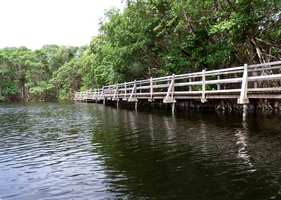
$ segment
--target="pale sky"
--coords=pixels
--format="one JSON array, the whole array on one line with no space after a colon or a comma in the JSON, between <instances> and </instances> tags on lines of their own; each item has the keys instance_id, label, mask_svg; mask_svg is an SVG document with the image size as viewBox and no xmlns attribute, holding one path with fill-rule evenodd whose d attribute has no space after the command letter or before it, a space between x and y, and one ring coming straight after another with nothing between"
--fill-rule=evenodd
<instances>
[{"instance_id":1,"label":"pale sky","mask_svg":"<svg viewBox=\"0 0 281 200\"><path fill-rule=\"evenodd\" d=\"M105 10L112 8L122 8L123 6L122 0L0 0L0 48L6 47L25 46L32 49L36 49L41 47L46 44L55 44L62 45L79 46L87 44L90 42L92 37L98 34L99 23L104 14Z\"/></svg>"}]
</instances>

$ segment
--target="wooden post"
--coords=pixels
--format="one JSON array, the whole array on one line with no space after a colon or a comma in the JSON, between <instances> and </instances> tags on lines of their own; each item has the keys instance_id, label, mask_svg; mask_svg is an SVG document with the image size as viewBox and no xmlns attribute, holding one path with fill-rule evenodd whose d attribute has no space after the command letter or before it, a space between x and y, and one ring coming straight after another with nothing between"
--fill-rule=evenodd
<instances>
[{"instance_id":1,"label":"wooden post","mask_svg":"<svg viewBox=\"0 0 281 200\"><path fill-rule=\"evenodd\" d=\"M170 84L166 95L164 99L163 98L163 103L172 103L172 114L174 114L175 110L175 105L176 101L174 97L174 92L175 88L174 90L175 78L175 74L173 74L171 78Z\"/></svg>"},{"instance_id":2,"label":"wooden post","mask_svg":"<svg viewBox=\"0 0 281 200\"><path fill-rule=\"evenodd\" d=\"M119 89L118 91L118 85L115 85L115 89L113 97L112 101L113 99L113 101L116 100L118 101L119 97L118 96Z\"/></svg>"},{"instance_id":3,"label":"wooden post","mask_svg":"<svg viewBox=\"0 0 281 200\"><path fill-rule=\"evenodd\" d=\"M241 87L240 98L238 100L238 104L248 104L249 102L247 95L248 85L248 65L246 64L244 64L244 69L242 82Z\"/></svg>"},{"instance_id":4,"label":"wooden post","mask_svg":"<svg viewBox=\"0 0 281 200\"><path fill-rule=\"evenodd\" d=\"M127 83L125 81L124 85L125 84L124 88L125 86L125 96L124 100L127 100Z\"/></svg>"},{"instance_id":5,"label":"wooden post","mask_svg":"<svg viewBox=\"0 0 281 200\"><path fill-rule=\"evenodd\" d=\"M96 89L96 103L98 103L99 93L98 89Z\"/></svg>"},{"instance_id":6,"label":"wooden post","mask_svg":"<svg viewBox=\"0 0 281 200\"><path fill-rule=\"evenodd\" d=\"M175 74L173 74L172 77L173 81L172 79L173 83L173 85L171 93L171 96L174 100L174 93L175 89L174 85L175 81Z\"/></svg>"},{"instance_id":7,"label":"wooden post","mask_svg":"<svg viewBox=\"0 0 281 200\"><path fill-rule=\"evenodd\" d=\"M149 101L152 102L153 100L153 79L151 76L150 81L150 97Z\"/></svg>"},{"instance_id":8,"label":"wooden post","mask_svg":"<svg viewBox=\"0 0 281 200\"><path fill-rule=\"evenodd\" d=\"M238 104L243 104L243 121L247 120L246 119L247 113L247 105L249 102L249 100L247 96L248 84L248 65L246 64L244 64L244 68L243 77L242 81L241 88L240 98L238 100Z\"/></svg>"},{"instance_id":9,"label":"wooden post","mask_svg":"<svg viewBox=\"0 0 281 200\"><path fill-rule=\"evenodd\" d=\"M95 99L96 101L94 102L98 103L98 99L99 93L96 88L95 91L95 95L96 93Z\"/></svg>"},{"instance_id":10,"label":"wooden post","mask_svg":"<svg viewBox=\"0 0 281 200\"><path fill-rule=\"evenodd\" d=\"M130 102L134 102L138 100L136 95L137 89L137 84L135 79L134 83L131 93L128 100Z\"/></svg>"},{"instance_id":11,"label":"wooden post","mask_svg":"<svg viewBox=\"0 0 281 200\"><path fill-rule=\"evenodd\" d=\"M112 94L112 88L109 86L107 90L108 96L109 94L108 99L111 100L112 100L113 95Z\"/></svg>"},{"instance_id":12,"label":"wooden post","mask_svg":"<svg viewBox=\"0 0 281 200\"><path fill-rule=\"evenodd\" d=\"M217 90L220 90L221 89L220 84L217 84ZM217 78L217 80L220 80L220 75L218 75Z\"/></svg>"},{"instance_id":13,"label":"wooden post","mask_svg":"<svg viewBox=\"0 0 281 200\"><path fill-rule=\"evenodd\" d=\"M175 78L175 74L173 74L171 78L170 85L169 85L167 93L164 99L163 98L163 103L171 103L175 102L174 95L174 88Z\"/></svg>"},{"instance_id":14,"label":"wooden post","mask_svg":"<svg viewBox=\"0 0 281 200\"><path fill-rule=\"evenodd\" d=\"M203 69L202 72L202 93L201 102L204 103L207 101L206 98L206 93L205 95L206 87L206 82L205 84L206 80L205 73L206 73L206 69Z\"/></svg>"},{"instance_id":15,"label":"wooden post","mask_svg":"<svg viewBox=\"0 0 281 200\"><path fill-rule=\"evenodd\" d=\"M118 85L116 85L116 92L115 90L116 94L115 96L116 100L116 106L118 110L119 106L119 92Z\"/></svg>"},{"instance_id":16,"label":"wooden post","mask_svg":"<svg viewBox=\"0 0 281 200\"><path fill-rule=\"evenodd\" d=\"M106 100L104 92L104 86L102 89L102 93L101 93L103 100L103 104L105 105L106 104Z\"/></svg>"},{"instance_id":17,"label":"wooden post","mask_svg":"<svg viewBox=\"0 0 281 200\"><path fill-rule=\"evenodd\" d=\"M174 115L175 111L175 99L174 101L173 99L172 105L172 115ZM172 91L172 95L171 93L172 98L174 99L174 94L175 88L173 83ZM173 74L173 82L175 82L175 74Z\"/></svg>"}]
</instances>

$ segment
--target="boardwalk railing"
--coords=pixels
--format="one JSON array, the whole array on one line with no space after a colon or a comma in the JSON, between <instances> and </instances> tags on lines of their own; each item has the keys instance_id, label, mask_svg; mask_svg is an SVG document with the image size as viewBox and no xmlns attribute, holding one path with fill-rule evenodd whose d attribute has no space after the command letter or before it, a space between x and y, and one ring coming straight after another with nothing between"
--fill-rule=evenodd
<instances>
[{"instance_id":1,"label":"boardwalk railing","mask_svg":"<svg viewBox=\"0 0 281 200\"><path fill-rule=\"evenodd\" d=\"M268 98L281 99L281 61L267 63L250 65L246 64L243 66L207 71L205 69L199 72L167 76L142 80L137 80L130 82L120 83L112 85L107 85L100 89L95 89L82 92L76 92L74 98L75 101L86 101L90 100L95 101L107 101L105 100L117 101L121 100L131 102L136 102L141 99L152 101L159 99L163 101L163 103L170 103L175 104L177 99L199 99L203 103L210 99L237 99L239 104L245 104L249 103L249 99L256 98Z\"/></svg>"}]
</instances>

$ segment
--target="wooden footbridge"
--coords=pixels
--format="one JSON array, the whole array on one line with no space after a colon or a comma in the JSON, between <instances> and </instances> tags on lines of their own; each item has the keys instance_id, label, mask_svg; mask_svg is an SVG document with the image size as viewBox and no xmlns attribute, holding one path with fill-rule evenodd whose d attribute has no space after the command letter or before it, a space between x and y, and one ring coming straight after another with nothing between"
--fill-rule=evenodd
<instances>
[{"instance_id":1,"label":"wooden footbridge","mask_svg":"<svg viewBox=\"0 0 281 200\"><path fill-rule=\"evenodd\" d=\"M267 63L250 65L246 64L243 66L206 71L205 69L199 72L167 76L142 80L136 80L131 82L127 82L104 86L100 89L96 89L75 93L74 100L83 102L92 101L97 102L116 101L117 105L119 101L134 102L137 110L138 100L146 100L151 102L155 100L160 100L167 104L172 104L172 113L174 111L177 100L200 100L203 104L210 99L237 99L237 103L240 104L247 105L251 99L277 99L281 100L281 61L277 61Z\"/></svg>"}]
</instances>

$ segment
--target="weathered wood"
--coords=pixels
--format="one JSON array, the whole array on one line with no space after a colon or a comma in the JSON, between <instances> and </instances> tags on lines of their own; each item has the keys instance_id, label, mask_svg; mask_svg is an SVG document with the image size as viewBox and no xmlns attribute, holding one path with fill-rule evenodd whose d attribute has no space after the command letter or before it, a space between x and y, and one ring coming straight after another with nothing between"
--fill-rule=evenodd
<instances>
[{"instance_id":1,"label":"weathered wood","mask_svg":"<svg viewBox=\"0 0 281 200\"><path fill-rule=\"evenodd\" d=\"M241 88L240 98L238 100L238 104L248 104L249 102L249 100L247 96L248 88L248 66L246 63L244 66L243 78Z\"/></svg>"},{"instance_id":2,"label":"weathered wood","mask_svg":"<svg viewBox=\"0 0 281 200\"><path fill-rule=\"evenodd\" d=\"M207 101L206 98L205 91L206 93L206 78L205 74L206 70L204 68L202 71L202 93L201 102L204 103Z\"/></svg>"},{"instance_id":3,"label":"weathered wood","mask_svg":"<svg viewBox=\"0 0 281 200\"><path fill-rule=\"evenodd\" d=\"M173 76L171 78L168 90L166 95L164 99L163 98L163 103L173 103L175 102L174 95L174 86L175 80L175 76L173 73Z\"/></svg>"},{"instance_id":4,"label":"weathered wood","mask_svg":"<svg viewBox=\"0 0 281 200\"><path fill-rule=\"evenodd\" d=\"M161 99L165 103L172 103L172 111L174 112L174 107L176 99L201 99L203 104L207 99L230 99L237 98L239 104L247 104L251 98L265 98L281 99L281 85L275 82L281 80L281 61L268 63L242 66L208 71L204 70L200 72L176 75L175 74L168 76L135 81L115 84L102 87L102 89L97 89L81 92L76 92L74 95L74 101L83 101L94 100L97 102L102 100L104 104L106 100L117 100L121 99L124 101L136 102L140 99L145 99L151 101L154 99ZM266 81L266 87L262 84L256 85L247 83L254 82L261 82ZM264 71L265 66L266 69L272 71L270 75L263 73L255 73ZM269 80L276 84L270 84Z\"/></svg>"},{"instance_id":5,"label":"weathered wood","mask_svg":"<svg viewBox=\"0 0 281 200\"><path fill-rule=\"evenodd\" d=\"M125 81L124 85L125 91L125 97L123 97L123 101L124 99L126 102L127 98L127 83Z\"/></svg>"},{"instance_id":6,"label":"weathered wood","mask_svg":"<svg viewBox=\"0 0 281 200\"><path fill-rule=\"evenodd\" d=\"M128 100L128 102L136 102L137 100L135 92L136 94L137 85L135 80L134 84L133 88L132 88L130 96Z\"/></svg>"},{"instance_id":7,"label":"weathered wood","mask_svg":"<svg viewBox=\"0 0 281 200\"><path fill-rule=\"evenodd\" d=\"M218 82L217 86L217 90L220 90L221 89L220 85L221 86ZM220 80L220 75L218 75L217 78L217 80Z\"/></svg>"},{"instance_id":8,"label":"weathered wood","mask_svg":"<svg viewBox=\"0 0 281 200\"><path fill-rule=\"evenodd\" d=\"M119 100L118 93L118 84L115 88L114 94L112 100L114 100L118 101Z\"/></svg>"},{"instance_id":9,"label":"weathered wood","mask_svg":"<svg viewBox=\"0 0 281 200\"><path fill-rule=\"evenodd\" d=\"M147 100L151 102L153 101L153 79L151 76L150 81L150 98Z\"/></svg>"}]
</instances>

